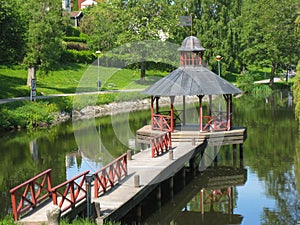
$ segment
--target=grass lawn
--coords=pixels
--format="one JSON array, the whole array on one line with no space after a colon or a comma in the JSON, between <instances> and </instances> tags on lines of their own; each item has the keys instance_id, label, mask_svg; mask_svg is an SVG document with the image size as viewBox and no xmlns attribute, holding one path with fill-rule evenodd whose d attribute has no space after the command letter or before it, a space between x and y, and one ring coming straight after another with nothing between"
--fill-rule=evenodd
<instances>
[{"instance_id":1,"label":"grass lawn","mask_svg":"<svg viewBox=\"0 0 300 225\"><path fill-rule=\"evenodd\" d=\"M65 93L73 93L77 91L97 91L98 67L94 65L88 65L73 64L65 66L61 70L51 72L47 75L37 75L37 95L45 95ZM146 80L143 82L140 81L140 71L137 69L134 70L130 69L121 69L100 67L100 78L102 85L101 90L120 89L144 89L169 73L151 70L146 70ZM0 66L0 99L14 97L29 96L30 92L30 88L26 85L27 79L27 70L23 67L19 66L11 67Z\"/></svg>"}]
</instances>

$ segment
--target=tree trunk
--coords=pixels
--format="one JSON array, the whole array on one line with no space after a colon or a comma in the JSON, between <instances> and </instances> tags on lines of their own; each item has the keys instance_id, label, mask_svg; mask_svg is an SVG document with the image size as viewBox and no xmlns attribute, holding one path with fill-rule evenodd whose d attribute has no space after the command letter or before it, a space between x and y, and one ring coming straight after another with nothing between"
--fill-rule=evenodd
<instances>
[{"instance_id":1,"label":"tree trunk","mask_svg":"<svg viewBox=\"0 0 300 225\"><path fill-rule=\"evenodd\" d=\"M32 79L36 79L36 70L35 66L31 66L33 67L29 67L28 70L27 85L27 86L31 87L31 83Z\"/></svg>"},{"instance_id":2,"label":"tree trunk","mask_svg":"<svg viewBox=\"0 0 300 225\"><path fill-rule=\"evenodd\" d=\"M141 62L141 75L140 79L143 83L145 81L146 71L146 62Z\"/></svg>"},{"instance_id":3,"label":"tree trunk","mask_svg":"<svg viewBox=\"0 0 300 225\"><path fill-rule=\"evenodd\" d=\"M274 79L275 69L275 64L273 61L272 66L270 76L269 86L272 87L274 83Z\"/></svg>"}]
</instances>

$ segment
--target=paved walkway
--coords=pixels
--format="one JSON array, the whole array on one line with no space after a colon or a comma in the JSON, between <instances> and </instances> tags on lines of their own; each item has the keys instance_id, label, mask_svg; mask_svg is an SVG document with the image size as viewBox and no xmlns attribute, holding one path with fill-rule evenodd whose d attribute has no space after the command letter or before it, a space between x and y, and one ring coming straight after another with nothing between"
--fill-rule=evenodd
<instances>
[{"instance_id":1,"label":"paved walkway","mask_svg":"<svg viewBox=\"0 0 300 225\"><path fill-rule=\"evenodd\" d=\"M268 84L270 81L270 79L266 79L264 80L256 81L253 83L258 84ZM282 78L275 77L274 79L274 83L278 83L283 81L286 79L280 79Z\"/></svg>"},{"instance_id":2,"label":"paved walkway","mask_svg":"<svg viewBox=\"0 0 300 225\"><path fill-rule=\"evenodd\" d=\"M131 92L136 92L145 90L143 89L125 89L123 90L109 90L105 91L87 92L70 93L64 94L51 94L47 96L36 96L36 98L37 100L42 99L47 99L57 97L73 96L78 95L86 95L103 94L112 93ZM28 100L29 102L30 98L29 96L24 96L26 97L17 97L5 99L0 99L0 104L4 104L10 102Z\"/></svg>"}]
</instances>

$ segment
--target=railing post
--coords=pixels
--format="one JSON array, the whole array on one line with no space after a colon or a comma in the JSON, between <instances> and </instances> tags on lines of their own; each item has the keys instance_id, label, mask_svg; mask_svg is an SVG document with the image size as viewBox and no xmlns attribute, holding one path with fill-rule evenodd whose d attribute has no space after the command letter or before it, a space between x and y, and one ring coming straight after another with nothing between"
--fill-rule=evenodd
<instances>
[{"instance_id":1,"label":"railing post","mask_svg":"<svg viewBox=\"0 0 300 225\"><path fill-rule=\"evenodd\" d=\"M17 221L18 219L18 214L17 210L16 199L15 192L13 193L11 193L12 209L14 217L14 220Z\"/></svg>"},{"instance_id":2,"label":"railing post","mask_svg":"<svg viewBox=\"0 0 300 225\"><path fill-rule=\"evenodd\" d=\"M86 174L85 179L87 187L86 202L87 200L87 218L90 218L91 216L91 183L94 181L95 177L94 175L90 174Z\"/></svg>"}]
</instances>

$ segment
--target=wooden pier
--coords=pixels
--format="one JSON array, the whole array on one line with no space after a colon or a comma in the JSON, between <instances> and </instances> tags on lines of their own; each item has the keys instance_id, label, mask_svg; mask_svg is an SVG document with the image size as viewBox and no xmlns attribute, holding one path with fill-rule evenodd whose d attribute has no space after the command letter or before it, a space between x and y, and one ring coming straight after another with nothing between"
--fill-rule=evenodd
<instances>
[{"instance_id":1,"label":"wooden pier","mask_svg":"<svg viewBox=\"0 0 300 225\"><path fill-rule=\"evenodd\" d=\"M109 169L99 172L93 174L95 180L91 184L91 191L92 195L91 204L100 206L100 214L93 210L93 215L99 221L116 221L120 220L131 210L137 207L139 208L142 201L154 191L158 191L157 196L161 196L160 189L161 183L169 183L169 194L173 197L173 187L185 181L185 168L187 163L191 169L195 169L195 157L202 155L208 144L215 146L218 145L230 144L235 145L240 144L240 157L242 157L242 145L246 138L246 128L235 128L231 131L203 132L184 127L186 129L176 130L171 134L172 144L169 140L161 146L162 150L158 151L154 154L153 149L149 148L129 157L125 154L119 158L126 163L121 165L118 159L116 169L113 164L105 166ZM49 195L49 200L44 201L28 213L21 216L15 216L15 219L22 224L36 224L47 223L46 209L55 204L63 208L66 203L70 202L74 205L69 209L62 212L61 216L71 218L88 210L86 199L87 193L86 176L91 175L88 170L82 174L75 177L72 181L68 181L55 187L50 187L47 194L42 198L46 200ZM146 126L137 131L137 140L142 143L151 144L151 140L163 135L167 138L166 132L150 130L150 127ZM64 186L71 197L60 195L63 197L57 197L55 192ZM50 174L43 179L43 183L50 178ZM34 190L34 187L29 185L26 189ZM81 178L80 185L74 182ZM233 157L235 161L236 156L234 153ZM113 175L115 180L110 180ZM41 187L45 184L39 184ZM32 184L36 182L32 180ZM78 204L76 199L79 199ZM27 192L26 195L31 193ZM102 188L98 185L102 185Z\"/></svg>"},{"instance_id":2,"label":"wooden pier","mask_svg":"<svg viewBox=\"0 0 300 225\"><path fill-rule=\"evenodd\" d=\"M180 175L184 176L184 169L185 163L192 159L196 155L205 150L206 143L201 142L194 145L190 142L174 144L172 152L172 159L168 152L154 158L151 157L151 149L144 150L139 153L132 156L132 159L127 162L128 175L108 191L97 198L92 197L92 203L100 202L101 216L97 219L102 221L107 220L119 220L134 207L141 203L143 199L149 195L155 188L159 186L161 182L169 179L172 186L174 176L179 173ZM54 203L48 200L22 217L17 221L23 224L36 224L47 223L46 209ZM73 209L62 213L62 217L68 216L72 211L78 213L78 209ZM82 202L75 207L82 210L86 210L85 202Z\"/></svg>"},{"instance_id":3,"label":"wooden pier","mask_svg":"<svg viewBox=\"0 0 300 225\"><path fill-rule=\"evenodd\" d=\"M204 141L204 140L208 140L210 145L220 146L221 145L228 145L243 144L247 137L247 131L245 127L232 127L232 129L228 131L207 132L203 132L199 131L199 126L195 125L189 125L185 126L176 126L172 135L172 143L179 142L190 142L194 141L200 143ZM150 125L146 125L137 131L136 138L137 142L140 143L150 144L150 140L154 137L162 133L162 131L156 130L152 130Z\"/></svg>"}]
</instances>

